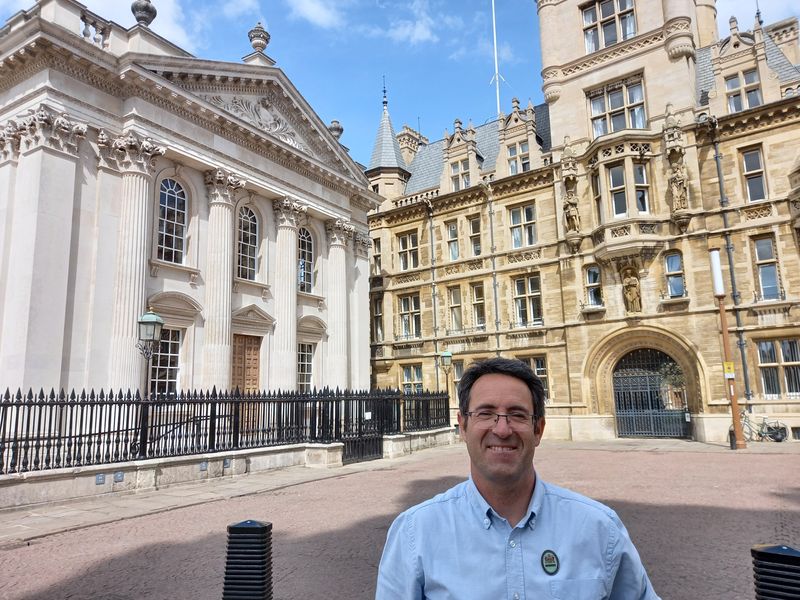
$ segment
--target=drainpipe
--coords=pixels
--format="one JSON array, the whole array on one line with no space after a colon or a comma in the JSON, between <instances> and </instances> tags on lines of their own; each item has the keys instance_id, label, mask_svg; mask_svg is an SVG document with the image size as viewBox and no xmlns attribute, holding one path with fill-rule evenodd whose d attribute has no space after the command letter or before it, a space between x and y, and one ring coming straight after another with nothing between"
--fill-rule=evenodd
<instances>
[{"instance_id":1,"label":"drainpipe","mask_svg":"<svg viewBox=\"0 0 800 600\"><path fill-rule=\"evenodd\" d=\"M491 185L492 177L482 179L481 184L484 189L487 202L489 219L490 245L490 258L492 266L492 282L494 306L495 323L495 343L497 356L500 356L500 331L501 323L499 315L498 286L496 263L496 249L494 237L494 222L493 193Z\"/></svg>"},{"instance_id":2,"label":"drainpipe","mask_svg":"<svg viewBox=\"0 0 800 600\"><path fill-rule=\"evenodd\" d=\"M433 216L433 206L430 199L423 200L428 210L429 224L429 236L430 258L431 285L433 320L434 363L435 369L436 387L436 391L440 392L439 369L439 347L438 343L437 308L437 293L435 263L434 229Z\"/></svg>"},{"instance_id":3,"label":"drainpipe","mask_svg":"<svg viewBox=\"0 0 800 600\"><path fill-rule=\"evenodd\" d=\"M723 222L726 253L729 267L729 275L731 283L731 294L734 304L733 310L736 322L737 345L739 349L742 364L745 393L745 399L748 411L752 410L749 403L752 398L745 348L745 341L742 326L740 310L741 296L737 288L734 269L733 249L726 208L729 202L725 192L718 138L718 119L710 115L704 115L698 118L698 123L706 126L711 134L714 151L714 156L718 178L718 182L721 211Z\"/></svg>"}]
</instances>

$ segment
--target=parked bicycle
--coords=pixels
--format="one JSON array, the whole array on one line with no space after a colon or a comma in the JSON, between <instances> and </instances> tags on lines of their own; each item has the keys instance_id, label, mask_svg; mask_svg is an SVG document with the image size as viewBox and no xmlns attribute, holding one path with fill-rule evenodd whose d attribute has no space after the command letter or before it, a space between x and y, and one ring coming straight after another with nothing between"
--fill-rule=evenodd
<instances>
[{"instance_id":1,"label":"parked bicycle","mask_svg":"<svg viewBox=\"0 0 800 600\"><path fill-rule=\"evenodd\" d=\"M761 422L753 422L750 418L748 411L742 410L740 415L744 437L746 441L768 441L781 442L788 439L788 429L786 425L777 420L769 421L766 417L762 417ZM732 442L734 439L734 434L732 425L729 430L729 435Z\"/></svg>"}]
</instances>

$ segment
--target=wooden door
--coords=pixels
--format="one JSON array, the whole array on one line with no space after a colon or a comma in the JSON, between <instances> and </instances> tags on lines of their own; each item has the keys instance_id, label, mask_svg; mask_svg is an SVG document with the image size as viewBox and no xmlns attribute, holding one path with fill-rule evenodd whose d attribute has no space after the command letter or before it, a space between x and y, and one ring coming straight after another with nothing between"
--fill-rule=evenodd
<instances>
[{"instance_id":1,"label":"wooden door","mask_svg":"<svg viewBox=\"0 0 800 600\"><path fill-rule=\"evenodd\" d=\"M232 378L232 389L239 388L240 392L257 392L259 388L259 361L261 337L234 334L233 339Z\"/></svg>"}]
</instances>

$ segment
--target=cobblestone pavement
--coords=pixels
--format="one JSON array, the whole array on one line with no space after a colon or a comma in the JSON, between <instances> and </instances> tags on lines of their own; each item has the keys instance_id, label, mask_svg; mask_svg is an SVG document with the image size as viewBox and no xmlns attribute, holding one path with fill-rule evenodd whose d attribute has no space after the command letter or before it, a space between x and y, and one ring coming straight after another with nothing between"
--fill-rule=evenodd
<instances>
[{"instance_id":1,"label":"cobblestone pavement","mask_svg":"<svg viewBox=\"0 0 800 600\"><path fill-rule=\"evenodd\" d=\"M218 600L222 594L227 525L248 518L272 522L275 599L372 599L376 572L387 528L396 513L464 479L469 465L463 444L419 452L399 459L375 461L332 470L290 469L215 483L195 484L132 496L115 496L14 511L0 511L0 597L4 600L114 600L165 599ZM543 478L585 493L614 507L625 522L645 562L657 592L666 600L733 600L754 598L749 548L756 543L781 543L800 548L800 444L773 444L760 449L734 452L718 447L675 440L584 444L545 441L536 454L537 471ZM27 523L28 537L13 532L14 520ZM37 520L51 530L76 529L44 535L35 526ZM86 514L94 514L99 525L87 526Z\"/></svg>"}]
</instances>

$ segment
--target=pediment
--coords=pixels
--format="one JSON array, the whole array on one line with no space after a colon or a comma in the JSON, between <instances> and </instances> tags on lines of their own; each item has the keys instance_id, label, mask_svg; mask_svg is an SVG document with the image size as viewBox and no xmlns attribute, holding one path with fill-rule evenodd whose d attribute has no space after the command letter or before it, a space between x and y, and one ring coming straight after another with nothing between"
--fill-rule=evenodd
<instances>
[{"instance_id":1,"label":"pediment","mask_svg":"<svg viewBox=\"0 0 800 600\"><path fill-rule=\"evenodd\" d=\"M265 311L254 304L250 304L232 312L232 322L237 325L269 331L275 326L275 319Z\"/></svg>"}]
</instances>

